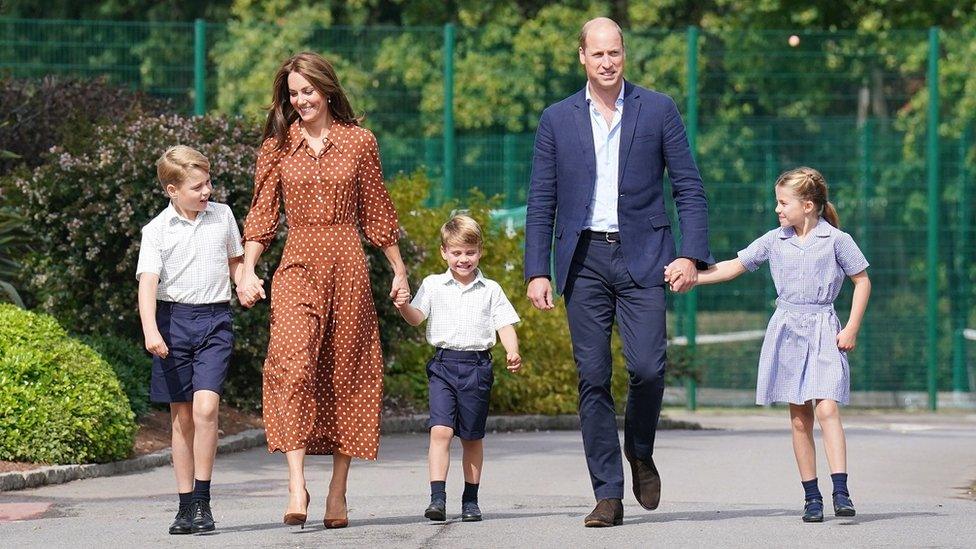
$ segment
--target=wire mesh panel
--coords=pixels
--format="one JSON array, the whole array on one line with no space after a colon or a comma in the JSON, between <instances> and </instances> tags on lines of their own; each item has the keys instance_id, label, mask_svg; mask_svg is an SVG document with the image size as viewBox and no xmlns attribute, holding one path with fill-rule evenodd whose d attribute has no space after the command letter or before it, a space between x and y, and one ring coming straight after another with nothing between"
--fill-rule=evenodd
<instances>
[{"instance_id":1,"label":"wire mesh panel","mask_svg":"<svg viewBox=\"0 0 976 549\"><path fill-rule=\"evenodd\" d=\"M0 73L18 77L37 77L54 74L84 78L104 77L116 83L173 99L175 104L189 111L192 106L190 99L194 83L193 51L194 35L193 24L96 21L27 20L0 18Z\"/></svg>"}]
</instances>

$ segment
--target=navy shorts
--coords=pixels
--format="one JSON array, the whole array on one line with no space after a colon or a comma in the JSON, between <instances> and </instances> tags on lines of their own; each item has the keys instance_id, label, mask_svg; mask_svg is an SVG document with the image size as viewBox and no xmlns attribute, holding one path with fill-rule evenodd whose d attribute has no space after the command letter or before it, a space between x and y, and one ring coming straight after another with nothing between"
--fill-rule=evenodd
<instances>
[{"instance_id":1,"label":"navy shorts","mask_svg":"<svg viewBox=\"0 0 976 549\"><path fill-rule=\"evenodd\" d=\"M154 402L192 402L194 391L207 390L222 394L223 384L227 374L233 346L232 312L228 303L196 305L157 301L156 319L158 328L170 352L165 359L154 356L151 376L150 399Z\"/></svg>"},{"instance_id":2,"label":"navy shorts","mask_svg":"<svg viewBox=\"0 0 976 549\"><path fill-rule=\"evenodd\" d=\"M486 421L488 416L490 392L494 380L490 351L457 351L438 348L433 358L427 363L426 370L429 382L429 399L430 417L427 429L437 425L453 428L454 434L465 440L476 440L484 438Z\"/></svg>"}]
</instances>

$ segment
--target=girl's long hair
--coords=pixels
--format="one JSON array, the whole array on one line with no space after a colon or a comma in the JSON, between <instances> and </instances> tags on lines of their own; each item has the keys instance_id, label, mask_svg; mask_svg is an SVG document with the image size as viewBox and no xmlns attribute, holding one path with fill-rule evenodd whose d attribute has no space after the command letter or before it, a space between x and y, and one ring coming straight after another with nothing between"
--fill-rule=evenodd
<instances>
[{"instance_id":1,"label":"girl's long hair","mask_svg":"<svg viewBox=\"0 0 976 549\"><path fill-rule=\"evenodd\" d=\"M782 186L791 189L802 200L809 200L818 208L819 214L823 216L826 221L836 228L840 228L839 216L835 207L828 199L828 188L824 177L819 171L808 167L799 167L781 174L776 181L776 186Z\"/></svg>"},{"instance_id":2,"label":"girl's long hair","mask_svg":"<svg viewBox=\"0 0 976 549\"><path fill-rule=\"evenodd\" d=\"M262 141L274 136L276 143L276 149L281 149L284 145L290 125L300 116L290 102L287 78L291 72L300 73L327 101L327 107L333 119L341 122L359 125L362 119L356 116L332 66L325 58L315 52L301 52L287 59L279 68L274 78L272 103L268 108L268 114L263 132Z\"/></svg>"}]
</instances>

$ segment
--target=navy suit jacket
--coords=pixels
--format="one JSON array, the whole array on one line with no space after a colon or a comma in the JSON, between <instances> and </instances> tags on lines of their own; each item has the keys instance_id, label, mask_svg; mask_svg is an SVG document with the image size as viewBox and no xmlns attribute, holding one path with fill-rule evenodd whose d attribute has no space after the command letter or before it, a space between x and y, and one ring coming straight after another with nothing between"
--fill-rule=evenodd
<instances>
[{"instance_id":1,"label":"navy suit jacket","mask_svg":"<svg viewBox=\"0 0 976 549\"><path fill-rule=\"evenodd\" d=\"M645 287L663 284L663 270L677 255L664 201L663 173L667 167L677 208L682 238L680 256L693 259L701 269L715 262L708 245L707 203L700 175L691 153L683 123L674 101L669 97L625 81L619 152L618 199L618 223L622 250L629 273L637 284ZM551 249L555 245L555 279L557 292L563 292L572 259L589 214L596 178L596 163L590 116L584 90L550 106L543 112L537 130L526 216L524 274L526 279L542 276L551 277Z\"/></svg>"}]
</instances>

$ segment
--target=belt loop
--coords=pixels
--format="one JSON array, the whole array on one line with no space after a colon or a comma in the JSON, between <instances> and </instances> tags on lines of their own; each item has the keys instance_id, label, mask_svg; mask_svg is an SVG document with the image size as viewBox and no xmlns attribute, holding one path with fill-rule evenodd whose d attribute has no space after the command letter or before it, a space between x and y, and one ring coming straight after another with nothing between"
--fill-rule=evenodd
<instances>
[{"instance_id":1,"label":"belt loop","mask_svg":"<svg viewBox=\"0 0 976 549\"><path fill-rule=\"evenodd\" d=\"M442 361L443 359L444 348L436 348L435 353L435 357L437 360Z\"/></svg>"}]
</instances>

